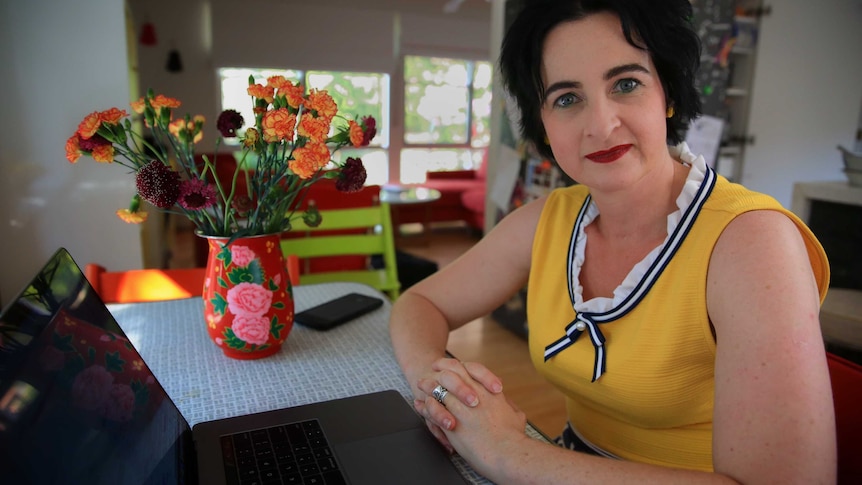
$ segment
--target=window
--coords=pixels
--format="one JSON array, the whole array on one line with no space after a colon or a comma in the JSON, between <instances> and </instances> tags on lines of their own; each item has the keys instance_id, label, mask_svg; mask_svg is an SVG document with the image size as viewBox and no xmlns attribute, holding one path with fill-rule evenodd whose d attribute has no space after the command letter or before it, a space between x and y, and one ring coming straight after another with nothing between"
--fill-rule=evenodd
<instances>
[{"instance_id":1,"label":"window","mask_svg":"<svg viewBox=\"0 0 862 485\"><path fill-rule=\"evenodd\" d=\"M377 122L377 134L369 147L358 148L344 147L334 155L334 160L340 161L349 157L361 157L368 173L367 185L382 184L388 182L388 154L386 150L389 140L388 118L389 112L389 75L380 73L370 73L233 68L223 68L218 71L222 95L222 109L234 109L241 113L248 127L250 120L254 120L253 110L247 91L249 76L253 76L257 83L265 84L267 77L281 75L289 80L300 83L307 89L315 89L326 90L337 104L340 118L333 119L333 125L343 124L356 116L373 115ZM236 144L237 140L229 140Z\"/></svg>"},{"instance_id":2,"label":"window","mask_svg":"<svg viewBox=\"0 0 862 485\"><path fill-rule=\"evenodd\" d=\"M492 79L492 66L489 62L431 57L405 56L404 61L405 99L404 148L401 152L401 183L419 183L425 181L425 171L472 169L477 167L490 140L490 122Z\"/></svg>"}]
</instances>

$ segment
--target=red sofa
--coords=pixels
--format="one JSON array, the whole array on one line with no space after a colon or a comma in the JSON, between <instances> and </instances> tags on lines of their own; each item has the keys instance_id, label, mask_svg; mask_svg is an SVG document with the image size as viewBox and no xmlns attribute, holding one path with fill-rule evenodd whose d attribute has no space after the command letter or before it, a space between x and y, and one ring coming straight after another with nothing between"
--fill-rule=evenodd
<instances>
[{"instance_id":1,"label":"red sofa","mask_svg":"<svg viewBox=\"0 0 862 485\"><path fill-rule=\"evenodd\" d=\"M441 198L431 203L429 221L434 222L463 221L470 227L483 232L484 224L486 181L486 159L476 170L470 170L427 172L427 181L418 186L440 190ZM427 207L423 204L393 206L393 224L416 223L422 223L426 221L426 213Z\"/></svg>"}]
</instances>

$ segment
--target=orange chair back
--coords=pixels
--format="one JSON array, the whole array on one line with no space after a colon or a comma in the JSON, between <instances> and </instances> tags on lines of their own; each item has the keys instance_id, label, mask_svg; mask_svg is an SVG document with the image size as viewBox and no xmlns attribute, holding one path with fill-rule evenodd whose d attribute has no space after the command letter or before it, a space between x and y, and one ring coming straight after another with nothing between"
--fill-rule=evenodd
<instances>
[{"instance_id":1,"label":"orange chair back","mask_svg":"<svg viewBox=\"0 0 862 485\"><path fill-rule=\"evenodd\" d=\"M862 483L862 440L862 366L848 360L827 352L827 359L831 380L836 420L837 448L838 456L838 484L857 484Z\"/></svg>"},{"instance_id":2,"label":"orange chair back","mask_svg":"<svg viewBox=\"0 0 862 485\"><path fill-rule=\"evenodd\" d=\"M85 266L84 274L104 303L129 303L178 299L202 296L206 272L204 267L177 269L144 269L110 272L100 265L90 263ZM286 264L292 285L299 285L299 259L292 255L287 257Z\"/></svg>"}]
</instances>

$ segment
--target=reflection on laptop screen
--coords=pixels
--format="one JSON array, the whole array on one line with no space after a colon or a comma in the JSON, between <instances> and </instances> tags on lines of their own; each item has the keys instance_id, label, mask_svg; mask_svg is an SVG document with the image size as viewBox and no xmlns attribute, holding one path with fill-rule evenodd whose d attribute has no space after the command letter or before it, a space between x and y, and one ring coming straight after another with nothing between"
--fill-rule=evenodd
<instances>
[{"instance_id":1,"label":"reflection on laptop screen","mask_svg":"<svg viewBox=\"0 0 862 485\"><path fill-rule=\"evenodd\" d=\"M0 470L4 483L37 484L47 483L106 484L182 483L194 465L184 458L184 453L193 456L188 426L66 251L61 248L22 292L0 315Z\"/></svg>"}]
</instances>

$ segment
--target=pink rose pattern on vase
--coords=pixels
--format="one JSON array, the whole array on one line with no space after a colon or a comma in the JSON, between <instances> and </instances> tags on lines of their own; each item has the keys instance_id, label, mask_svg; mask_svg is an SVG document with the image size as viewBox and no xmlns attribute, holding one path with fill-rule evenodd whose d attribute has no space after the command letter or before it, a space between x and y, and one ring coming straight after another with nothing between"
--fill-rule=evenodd
<instances>
[{"instance_id":1,"label":"pink rose pattern on vase","mask_svg":"<svg viewBox=\"0 0 862 485\"><path fill-rule=\"evenodd\" d=\"M154 411L159 404L151 396L159 394L153 389L156 380L125 338L80 320L62 311L51 325L51 331L43 333L42 346L37 356L43 372L54 375L54 379L67 390L69 400L73 406L97 419L104 419L117 424L132 422L135 418Z\"/></svg>"},{"instance_id":2,"label":"pink rose pattern on vase","mask_svg":"<svg viewBox=\"0 0 862 485\"><path fill-rule=\"evenodd\" d=\"M207 237L209 250L203 297L205 317L209 334L214 343L230 358L249 359L265 357L278 351L292 328L294 307L291 288L280 247L278 234L243 238L236 238L227 245L229 238Z\"/></svg>"}]
</instances>

